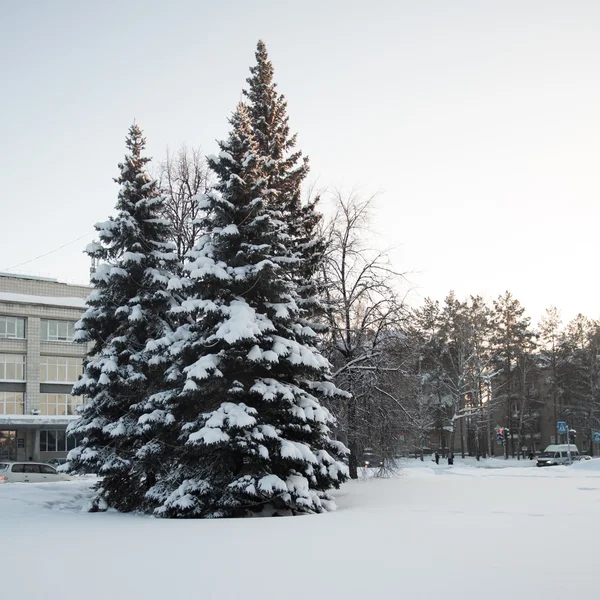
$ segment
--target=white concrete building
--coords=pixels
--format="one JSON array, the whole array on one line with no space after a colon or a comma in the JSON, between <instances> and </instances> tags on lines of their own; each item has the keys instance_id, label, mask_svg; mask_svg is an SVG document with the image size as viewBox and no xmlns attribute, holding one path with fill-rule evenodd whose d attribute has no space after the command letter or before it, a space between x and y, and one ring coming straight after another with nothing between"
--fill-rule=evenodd
<instances>
[{"instance_id":1,"label":"white concrete building","mask_svg":"<svg viewBox=\"0 0 600 600\"><path fill-rule=\"evenodd\" d=\"M87 345L73 343L74 325L83 313L86 298L90 291L90 287L70 285L50 279L0 273L0 459L46 461L55 457L64 457L69 449L75 446L76 440L66 436L66 428L69 422L77 418L77 408L83 400L70 395L73 384L80 376Z\"/></svg>"}]
</instances>

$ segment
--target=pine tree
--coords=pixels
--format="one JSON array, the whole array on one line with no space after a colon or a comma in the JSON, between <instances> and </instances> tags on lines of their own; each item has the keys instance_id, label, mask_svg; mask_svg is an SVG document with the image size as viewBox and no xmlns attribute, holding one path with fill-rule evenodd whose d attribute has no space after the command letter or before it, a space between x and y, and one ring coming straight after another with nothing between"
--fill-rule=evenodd
<instances>
[{"instance_id":1,"label":"pine tree","mask_svg":"<svg viewBox=\"0 0 600 600\"><path fill-rule=\"evenodd\" d=\"M520 438L522 427L522 416L525 410L527 398L524 384L528 373L532 370L531 356L535 348L535 337L530 325L530 318L525 315L525 309L518 300L508 291L493 302L493 307L491 343L493 355L493 361L499 373L494 379L495 397L504 401L505 411L503 417L505 421L504 426L509 428L511 432L510 445L510 452L514 457L514 432L518 433ZM505 456L508 456L508 444L505 448Z\"/></svg>"},{"instance_id":2,"label":"pine tree","mask_svg":"<svg viewBox=\"0 0 600 600\"><path fill-rule=\"evenodd\" d=\"M271 195L270 202L278 207L288 224L287 231L292 249L301 259L296 266L295 277L299 296L297 300L300 306L313 315L320 312L321 308L318 298L317 273L322 262L325 250L325 241L319 234L321 216L316 209L319 198L314 198L302 204L302 185L309 171L309 162L296 147L297 136L290 134L285 97L277 92L277 85L274 81L274 69L264 42L259 40L255 55L257 64L250 68L251 76L247 80L249 88L243 91L248 100L251 130L257 144L257 152L265 158L265 175Z\"/></svg>"},{"instance_id":3,"label":"pine tree","mask_svg":"<svg viewBox=\"0 0 600 600\"><path fill-rule=\"evenodd\" d=\"M560 359L561 355L560 350L562 333L560 313L556 307L550 306L545 312L539 324L540 336L542 344L540 351L540 362L549 372L549 378L553 411L553 419L555 423L558 421L559 395L558 391Z\"/></svg>"},{"instance_id":4,"label":"pine tree","mask_svg":"<svg viewBox=\"0 0 600 600\"><path fill-rule=\"evenodd\" d=\"M148 444L148 437L139 421L145 410L144 406L148 397L160 392L163 387L164 366L150 360L146 348L153 340L162 338L170 330L168 312L176 302L167 288L176 266L174 248L168 241L169 223L160 218L163 200L158 194L157 183L149 177L145 167L150 159L142 156L145 140L139 127L134 124L129 130L125 143L129 151L123 163L119 164L120 175L115 181L121 185L116 206L117 217L95 225L100 241L87 246L88 255L100 262L92 278L94 289L87 300L88 308L76 326L76 341L91 344L82 377L73 389L73 394L86 396L87 401L80 418L70 429L70 433L83 436L82 444L68 455L71 471L98 474L101 479L91 510L98 510L111 506L123 511L145 509L145 491L157 481L156 464L149 452L137 453Z\"/></svg>"},{"instance_id":5,"label":"pine tree","mask_svg":"<svg viewBox=\"0 0 600 600\"><path fill-rule=\"evenodd\" d=\"M166 377L178 381L179 391L164 404L174 422L182 424L176 458L178 466L170 478L160 481L148 494L160 506L155 514L168 517L214 517L241 516L260 511L278 514L320 512L334 507L328 491L346 479L347 469L341 458L346 448L329 437L333 418L317 399L315 393L341 394L329 380L329 364L314 347L315 332L301 323L295 284L289 276L290 265L301 267L299 258L290 251L287 223L265 175L269 165L253 134L247 107L241 103L230 120L232 129L227 141L221 143L219 156L208 159L219 181L202 202L206 215L200 227L204 233L191 254L188 279L181 282L189 297L181 306L189 320L177 333L177 343L170 349L177 357Z\"/></svg>"},{"instance_id":6,"label":"pine tree","mask_svg":"<svg viewBox=\"0 0 600 600\"><path fill-rule=\"evenodd\" d=\"M593 432L600 429L600 322L578 313L566 326L560 337L558 354L557 383L559 402L557 419L567 421L570 428L575 428L578 432L578 440L589 447L593 453ZM557 439L561 438L557 432Z\"/></svg>"}]
</instances>

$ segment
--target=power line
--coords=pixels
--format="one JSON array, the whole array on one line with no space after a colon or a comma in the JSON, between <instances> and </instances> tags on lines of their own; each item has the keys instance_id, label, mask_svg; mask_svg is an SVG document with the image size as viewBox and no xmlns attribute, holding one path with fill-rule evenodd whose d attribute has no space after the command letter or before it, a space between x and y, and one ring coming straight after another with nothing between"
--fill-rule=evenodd
<instances>
[{"instance_id":1,"label":"power line","mask_svg":"<svg viewBox=\"0 0 600 600\"><path fill-rule=\"evenodd\" d=\"M61 246L27 261L18 264L1 270L5 272L25 265L47 256L72 244L96 232L89 232L67 243L66 243Z\"/></svg>"}]
</instances>

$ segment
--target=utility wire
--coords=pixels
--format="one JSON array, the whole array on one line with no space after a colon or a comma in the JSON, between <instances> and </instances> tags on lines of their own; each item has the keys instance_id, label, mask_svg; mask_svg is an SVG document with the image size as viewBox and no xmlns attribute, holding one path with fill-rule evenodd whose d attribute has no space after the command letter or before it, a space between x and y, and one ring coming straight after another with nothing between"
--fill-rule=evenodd
<instances>
[{"instance_id":1,"label":"utility wire","mask_svg":"<svg viewBox=\"0 0 600 600\"><path fill-rule=\"evenodd\" d=\"M17 268L35 261L39 259L47 256L72 244L96 232L89 232L67 243L66 243L61 246L27 261L18 264L13 266L2 269L2 272L4 272Z\"/></svg>"}]
</instances>

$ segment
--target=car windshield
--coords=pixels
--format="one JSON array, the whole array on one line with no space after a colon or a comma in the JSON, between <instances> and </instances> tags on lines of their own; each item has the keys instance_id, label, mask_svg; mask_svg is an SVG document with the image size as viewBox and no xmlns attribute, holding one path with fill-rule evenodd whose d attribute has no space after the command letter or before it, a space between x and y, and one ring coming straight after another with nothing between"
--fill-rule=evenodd
<instances>
[{"instance_id":1,"label":"car windshield","mask_svg":"<svg viewBox=\"0 0 600 600\"><path fill-rule=\"evenodd\" d=\"M540 456L542 458L554 458L555 453L553 452L542 452Z\"/></svg>"},{"instance_id":2,"label":"car windshield","mask_svg":"<svg viewBox=\"0 0 600 600\"><path fill-rule=\"evenodd\" d=\"M0 463L0 471L4 471L8 469L9 465L5 463Z\"/></svg>"}]
</instances>

